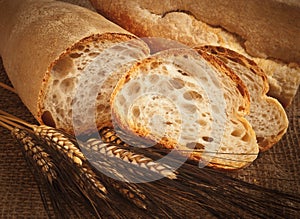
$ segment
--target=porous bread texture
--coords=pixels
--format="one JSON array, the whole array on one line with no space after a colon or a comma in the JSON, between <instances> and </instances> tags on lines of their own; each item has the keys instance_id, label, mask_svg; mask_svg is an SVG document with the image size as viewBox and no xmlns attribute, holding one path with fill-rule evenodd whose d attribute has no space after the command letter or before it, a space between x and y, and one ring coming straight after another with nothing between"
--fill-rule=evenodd
<instances>
[{"instance_id":1,"label":"porous bread texture","mask_svg":"<svg viewBox=\"0 0 300 219\"><path fill-rule=\"evenodd\" d=\"M249 101L247 97L247 92L243 86L238 88L238 83L229 76L232 72L216 60L217 63L213 65L205 59L194 53L180 50L173 51L164 51L137 63L122 77L115 88L111 98L112 112L115 121L122 130L126 130L129 135L139 136L146 141L150 139L168 148L177 150L183 155L195 160L207 163L212 167L226 169L235 169L245 167L256 159L258 152L258 146L256 142L255 134L245 117L249 109ZM206 58L214 59L208 54Z\"/></svg>"},{"instance_id":2,"label":"porous bread texture","mask_svg":"<svg viewBox=\"0 0 300 219\"><path fill-rule=\"evenodd\" d=\"M225 47L233 50L255 61L263 71L267 74L270 87L269 95L278 99L285 107L290 105L297 92L300 82L300 62L294 62L287 63L276 59L270 58L266 55L262 53L256 56L250 55L245 48L245 40L239 36L228 31L218 26L212 26L198 19L189 11L196 11L190 8L192 4L179 1L175 1L159 3L135 0L110 2L101 0L90 0L94 7L103 15L127 30L140 37L158 37L167 38L181 42L191 47L203 45L212 45ZM181 9L181 4L186 6ZM215 22L212 18L211 22ZM197 5L197 2L192 2ZM277 48L278 52L281 49ZM265 44L268 45L266 40Z\"/></svg>"},{"instance_id":3,"label":"porous bread texture","mask_svg":"<svg viewBox=\"0 0 300 219\"><path fill-rule=\"evenodd\" d=\"M64 130L70 133L74 133L74 127L77 134L85 134L94 129L95 127L100 129L105 126L111 126L110 106L109 103L111 93L115 85L120 77L133 62L146 57L149 53L149 50L144 42L128 35L108 33L107 34L95 35L85 39L76 44L60 57L52 66L47 78L44 83L43 93L40 98L39 114L44 123ZM95 99L89 98L95 94Z\"/></svg>"},{"instance_id":4,"label":"porous bread texture","mask_svg":"<svg viewBox=\"0 0 300 219\"><path fill-rule=\"evenodd\" d=\"M268 82L264 73L253 61L238 53L223 47L213 46L196 47L197 50L201 50L210 54L221 60L241 78L249 90L250 98L250 114L246 116L246 118L252 126L256 134L258 144L261 151L265 151L270 148L281 139L287 130L288 126L288 119L284 109L279 102L275 99L266 95L268 91Z\"/></svg>"}]
</instances>

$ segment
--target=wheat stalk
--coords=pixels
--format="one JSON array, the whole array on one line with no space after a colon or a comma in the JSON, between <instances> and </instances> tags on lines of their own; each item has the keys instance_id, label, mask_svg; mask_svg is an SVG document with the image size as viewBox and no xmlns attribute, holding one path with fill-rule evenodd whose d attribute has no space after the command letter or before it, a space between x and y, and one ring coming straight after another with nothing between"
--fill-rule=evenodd
<instances>
[{"instance_id":1,"label":"wheat stalk","mask_svg":"<svg viewBox=\"0 0 300 219\"><path fill-rule=\"evenodd\" d=\"M11 127L19 127L15 129L23 128L23 132L29 132L39 140L41 144L45 145L52 154L56 154L53 158L55 162L60 164L59 166L64 169L60 172L66 172L75 182L75 184L91 203L94 209L97 202L95 196L106 200L108 191L101 181L105 181L107 185L112 187L116 191L140 208L146 209L146 205L143 201L147 198L143 194L131 185L124 183L112 180L102 174L97 173L95 169L90 165L84 154L80 151L79 147L75 141L75 139L59 130L43 125L33 125L12 116L0 110L3 115L0 115L0 125L12 129ZM29 137L24 135L18 135L20 141L24 146L27 142ZM38 160L35 161L40 165L45 162ZM29 144L33 146L29 148L35 150L34 144ZM16 130L13 134L17 134Z\"/></svg>"},{"instance_id":2,"label":"wheat stalk","mask_svg":"<svg viewBox=\"0 0 300 219\"><path fill-rule=\"evenodd\" d=\"M37 127L13 117L0 113L0 125L9 129L20 143L25 152L27 158L32 161L31 165L36 167L41 172L40 177L46 179L48 185L54 192L52 196L54 206L63 213L57 214L59 218L68 218L67 212L74 211L78 218L83 214L74 206L74 202L83 200L86 207L94 210L93 215L97 217L127 218L136 217L171 218L197 217L208 214L219 218L239 218L245 216L263 218L294 218L300 210L300 200L298 194L288 194L264 188L229 177L212 169L199 168L186 162L178 169L177 178L173 179L166 177L156 181L147 183L131 184L111 179L94 169L89 163L86 156L82 157L82 153L73 139L56 129L39 127L43 130L33 129ZM102 149L102 154L123 162L123 158L128 163L138 157L129 158L131 146L123 146L101 143L94 141L94 145L89 150L99 153ZM89 186L97 182L104 183L108 192L104 198L97 196L95 190ZM151 157L161 158L161 154L156 152L165 152L158 149L155 151L142 148L136 150L138 155L140 151L145 151L146 157ZM130 201L119 200L112 191L116 191ZM62 205L60 199L64 199L68 206L69 210ZM174 157L170 157L172 163L180 162ZM114 167L108 163L104 168ZM73 151L73 146L79 149ZM113 139L111 134L108 138ZM59 142L63 140L68 143ZM104 214L110 212L109 216Z\"/></svg>"},{"instance_id":3,"label":"wheat stalk","mask_svg":"<svg viewBox=\"0 0 300 219\"><path fill-rule=\"evenodd\" d=\"M143 168L149 171L157 173L161 175L170 179L176 179L176 175L170 166L163 164L155 162L154 160L141 154L137 154L128 150L128 149L124 148L120 148L120 146L114 144L108 143L104 143L100 140L99 139L91 138L83 145L92 151L103 154L105 156L111 157L115 157L119 158L125 162L129 164L135 165L141 168Z\"/></svg>"},{"instance_id":4,"label":"wheat stalk","mask_svg":"<svg viewBox=\"0 0 300 219\"><path fill-rule=\"evenodd\" d=\"M57 173L55 169L54 170L55 165L49 154L39 145L37 143L25 130L21 130L18 128L14 128L11 132L14 138L22 144L27 157L31 158L33 161L33 163L36 163L38 167L43 174L51 184L52 184L54 180L57 180Z\"/></svg>"}]
</instances>

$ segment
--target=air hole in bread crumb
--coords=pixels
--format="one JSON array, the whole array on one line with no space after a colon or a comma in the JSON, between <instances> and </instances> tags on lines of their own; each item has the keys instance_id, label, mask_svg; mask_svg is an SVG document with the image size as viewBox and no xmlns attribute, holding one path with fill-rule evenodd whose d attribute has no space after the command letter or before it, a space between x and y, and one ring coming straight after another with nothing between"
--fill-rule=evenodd
<instances>
[{"instance_id":1,"label":"air hole in bread crumb","mask_svg":"<svg viewBox=\"0 0 300 219\"><path fill-rule=\"evenodd\" d=\"M213 142L214 140L212 137L204 136L201 138L206 142Z\"/></svg>"},{"instance_id":2,"label":"air hole in bread crumb","mask_svg":"<svg viewBox=\"0 0 300 219\"><path fill-rule=\"evenodd\" d=\"M185 72L184 72L180 69L176 70L182 75L184 76L188 76L189 75Z\"/></svg>"},{"instance_id":3,"label":"air hole in bread crumb","mask_svg":"<svg viewBox=\"0 0 300 219\"><path fill-rule=\"evenodd\" d=\"M185 111L189 112L190 113L195 113L197 111L197 107L193 105L189 104L184 104L183 106Z\"/></svg>"},{"instance_id":4,"label":"air hole in bread crumb","mask_svg":"<svg viewBox=\"0 0 300 219\"><path fill-rule=\"evenodd\" d=\"M242 138L242 141L247 142L251 141L250 140L250 136L247 132Z\"/></svg>"},{"instance_id":5,"label":"air hole in bread crumb","mask_svg":"<svg viewBox=\"0 0 300 219\"><path fill-rule=\"evenodd\" d=\"M233 123L235 125L237 125L239 123L233 120L230 120L232 124Z\"/></svg>"},{"instance_id":6,"label":"air hole in bread crumb","mask_svg":"<svg viewBox=\"0 0 300 219\"><path fill-rule=\"evenodd\" d=\"M262 137L257 137L256 139L258 144L261 146L263 145L264 138Z\"/></svg>"},{"instance_id":7,"label":"air hole in bread crumb","mask_svg":"<svg viewBox=\"0 0 300 219\"><path fill-rule=\"evenodd\" d=\"M74 59L78 58L83 54L81 53L72 53L68 55L70 56L70 57Z\"/></svg>"},{"instance_id":8,"label":"air hole in bread crumb","mask_svg":"<svg viewBox=\"0 0 300 219\"><path fill-rule=\"evenodd\" d=\"M68 93L73 90L73 89L75 85L75 81L74 83L75 78L67 78L63 80L60 85L61 90L65 93Z\"/></svg>"},{"instance_id":9,"label":"air hole in bread crumb","mask_svg":"<svg viewBox=\"0 0 300 219\"><path fill-rule=\"evenodd\" d=\"M138 82L134 82L129 86L128 91L128 93L129 95L134 94L136 94L140 91L141 87L139 83Z\"/></svg>"},{"instance_id":10,"label":"air hole in bread crumb","mask_svg":"<svg viewBox=\"0 0 300 219\"><path fill-rule=\"evenodd\" d=\"M202 95L194 91L188 91L183 94L184 99L189 100L198 100L198 101L203 99Z\"/></svg>"},{"instance_id":11,"label":"air hole in bread crumb","mask_svg":"<svg viewBox=\"0 0 300 219\"><path fill-rule=\"evenodd\" d=\"M172 78L174 79L170 79L170 82L172 86L176 89L180 89L184 87L184 81L179 78Z\"/></svg>"},{"instance_id":12,"label":"air hole in bread crumb","mask_svg":"<svg viewBox=\"0 0 300 219\"><path fill-rule=\"evenodd\" d=\"M68 117L71 118L72 118L72 110L70 109L67 114Z\"/></svg>"},{"instance_id":13,"label":"air hole in bread crumb","mask_svg":"<svg viewBox=\"0 0 300 219\"><path fill-rule=\"evenodd\" d=\"M106 107L102 104L99 104L97 107L97 112L103 112L105 108Z\"/></svg>"},{"instance_id":14,"label":"air hole in bread crumb","mask_svg":"<svg viewBox=\"0 0 300 219\"><path fill-rule=\"evenodd\" d=\"M132 110L132 113L134 117L138 118L140 115L140 111L138 107L134 107Z\"/></svg>"},{"instance_id":15,"label":"air hole in bread crumb","mask_svg":"<svg viewBox=\"0 0 300 219\"><path fill-rule=\"evenodd\" d=\"M158 82L159 78L159 76L155 74L153 74L149 76L149 82L152 84L154 84Z\"/></svg>"},{"instance_id":16,"label":"air hole in bread crumb","mask_svg":"<svg viewBox=\"0 0 300 219\"><path fill-rule=\"evenodd\" d=\"M234 130L231 134L232 136L237 137L241 137L243 133L243 131L241 130Z\"/></svg>"},{"instance_id":17,"label":"air hole in bread crumb","mask_svg":"<svg viewBox=\"0 0 300 219\"><path fill-rule=\"evenodd\" d=\"M244 111L246 109L242 106L239 106L238 111Z\"/></svg>"},{"instance_id":18,"label":"air hole in bread crumb","mask_svg":"<svg viewBox=\"0 0 300 219\"><path fill-rule=\"evenodd\" d=\"M192 143L187 143L186 146L187 148L191 149L204 150L205 148L206 147L202 144L198 142L190 142Z\"/></svg>"},{"instance_id":19,"label":"air hole in bread crumb","mask_svg":"<svg viewBox=\"0 0 300 219\"><path fill-rule=\"evenodd\" d=\"M66 56L67 57L63 57L58 60L53 67L52 71L51 73L53 77L59 78L63 78L72 70L73 66L73 60Z\"/></svg>"},{"instance_id":20,"label":"air hole in bread crumb","mask_svg":"<svg viewBox=\"0 0 300 219\"><path fill-rule=\"evenodd\" d=\"M78 47L77 45L77 49L81 51L85 48L83 45L79 45Z\"/></svg>"},{"instance_id":21,"label":"air hole in bread crumb","mask_svg":"<svg viewBox=\"0 0 300 219\"><path fill-rule=\"evenodd\" d=\"M157 62L152 62L150 66L150 69L154 69L158 67L161 63L162 62L159 62L155 61Z\"/></svg>"},{"instance_id":22,"label":"air hole in bread crumb","mask_svg":"<svg viewBox=\"0 0 300 219\"><path fill-rule=\"evenodd\" d=\"M43 123L48 126L53 127L55 128L56 126L55 122L50 112L48 111L44 111L41 118L42 118Z\"/></svg>"},{"instance_id":23,"label":"air hole in bread crumb","mask_svg":"<svg viewBox=\"0 0 300 219\"><path fill-rule=\"evenodd\" d=\"M218 56L219 59L226 64L228 64L228 59L224 57L220 56Z\"/></svg>"},{"instance_id":24,"label":"air hole in bread crumb","mask_svg":"<svg viewBox=\"0 0 300 219\"><path fill-rule=\"evenodd\" d=\"M96 52L93 52L88 54L90 57L95 57L99 55L100 54Z\"/></svg>"},{"instance_id":25,"label":"air hole in bread crumb","mask_svg":"<svg viewBox=\"0 0 300 219\"><path fill-rule=\"evenodd\" d=\"M201 117L206 117L210 116L210 113L208 112L200 114L203 116Z\"/></svg>"},{"instance_id":26,"label":"air hole in bread crumb","mask_svg":"<svg viewBox=\"0 0 300 219\"><path fill-rule=\"evenodd\" d=\"M125 97L123 95L119 95L119 99L118 97L119 103L120 105L124 105L126 101Z\"/></svg>"},{"instance_id":27,"label":"air hole in bread crumb","mask_svg":"<svg viewBox=\"0 0 300 219\"><path fill-rule=\"evenodd\" d=\"M56 79L56 80L53 81L53 86L57 86L59 82L60 81Z\"/></svg>"},{"instance_id":28,"label":"air hole in bread crumb","mask_svg":"<svg viewBox=\"0 0 300 219\"><path fill-rule=\"evenodd\" d=\"M202 126L206 126L207 124L208 123L204 120L199 120L198 123Z\"/></svg>"}]
</instances>

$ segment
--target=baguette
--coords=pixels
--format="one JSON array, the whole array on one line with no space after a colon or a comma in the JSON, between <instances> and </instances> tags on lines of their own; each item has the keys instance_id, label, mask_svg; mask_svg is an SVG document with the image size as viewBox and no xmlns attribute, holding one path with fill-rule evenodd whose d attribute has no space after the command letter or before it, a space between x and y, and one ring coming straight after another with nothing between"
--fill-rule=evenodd
<instances>
[{"instance_id":1,"label":"baguette","mask_svg":"<svg viewBox=\"0 0 300 219\"><path fill-rule=\"evenodd\" d=\"M207 52L224 63L240 77L249 90L250 96L250 114L246 118L252 126L256 134L257 141L261 151L266 151L279 141L286 132L288 127L288 119L284 109L279 102L275 99L266 95L269 88L268 85L266 76L262 70L253 61L238 53L222 47L212 46L196 47L195 49L200 53Z\"/></svg>"},{"instance_id":2,"label":"baguette","mask_svg":"<svg viewBox=\"0 0 300 219\"><path fill-rule=\"evenodd\" d=\"M300 4L296 1L281 1L277 0L263 1L256 0L244 1L214 0L181 1L177 0L159 2L134 0L124 1L118 1L90 0L95 9L100 13L106 17L124 28L140 37L158 37L167 38L181 42L191 47L202 45L213 45L226 47L254 60L267 75L270 86L269 96L270 95L278 99L284 106L290 105L296 93L300 83L300 42L299 38L300 32L299 24L300 18Z\"/></svg>"},{"instance_id":3,"label":"baguette","mask_svg":"<svg viewBox=\"0 0 300 219\"><path fill-rule=\"evenodd\" d=\"M158 143L170 149L174 149L183 155L193 160L200 161L212 167L230 170L245 167L254 161L259 151L254 131L248 121L244 118L249 112L250 105L248 92L242 81L228 68L220 61L207 53L200 55L194 51L183 49L175 49L160 52L135 64L120 80L115 88L111 98L112 115L116 124L129 135L134 137L139 136L139 141Z\"/></svg>"},{"instance_id":4,"label":"baguette","mask_svg":"<svg viewBox=\"0 0 300 219\"><path fill-rule=\"evenodd\" d=\"M35 117L39 123L61 128L68 132L73 133L73 116L82 123L86 122L86 117L91 117L95 115L72 115L73 107L85 105L86 93L75 101L74 97L79 84L81 74L89 74L88 70L84 71L104 50L132 40L137 42L125 45L118 49L132 48L137 54L133 55L123 62L124 66L137 59L145 57L149 52L147 45L128 32L96 13L89 10L72 4L49 0L5 0L0 2L0 53L2 57L4 66L9 78L21 99ZM104 89L106 93L111 92L121 73L116 70L123 67L119 65L102 75L98 71L98 77L94 77L93 81L89 80L86 88L97 85L100 80L107 77L106 87ZM99 99L97 103L101 108L97 115L97 122L99 126L109 123L107 105L110 97ZM87 129L90 124L86 124L77 131L82 132ZM119 52L120 56L129 57L123 52ZM113 54L105 59L113 58ZM108 77L116 71L115 75Z\"/></svg>"}]
</instances>

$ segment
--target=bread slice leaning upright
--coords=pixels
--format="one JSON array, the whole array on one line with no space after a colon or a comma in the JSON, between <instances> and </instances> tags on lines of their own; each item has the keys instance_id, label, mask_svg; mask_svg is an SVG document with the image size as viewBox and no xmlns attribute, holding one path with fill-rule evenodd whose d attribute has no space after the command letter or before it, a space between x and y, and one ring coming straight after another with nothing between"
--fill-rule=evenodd
<instances>
[{"instance_id":1,"label":"bread slice leaning upright","mask_svg":"<svg viewBox=\"0 0 300 219\"><path fill-rule=\"evenodd\" d=\"M226 48L217 46L204 46L195 48L200 53L206 52L212 55L234 71L243 81L247 87L250 95L250 114L246 117L252 126L256 134L257 140L261 151L265 151L273 146L277 142L280 140L285 133L288 127L288 118L281 104L275 99L266 95L269 88L266 75L256 64L255 62L236 52Z\"/></svg>"},{"instance_id":2,"label":"bread slice leaning upright","mask_svg":"<svg viewBox=\"0 0 300 219\"><path fill-rule=\"evenodd\" d=\"M196 51L184 49L175 49L160 52L135 64L121 79L115 88L111 99L112 115L117 126L131 136L139 136L141 140L151 140L169 149L174 149L190 159L199 161L212 167L224 169L237 169L247 166L255 160L259 151L254 131L245 117L249 112L249 95L247 89L239 78L219 60L208 54L199 55Z\"/></svg>"}]
</instances>

